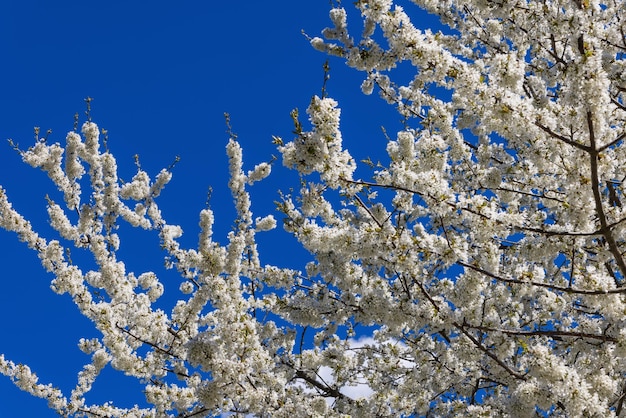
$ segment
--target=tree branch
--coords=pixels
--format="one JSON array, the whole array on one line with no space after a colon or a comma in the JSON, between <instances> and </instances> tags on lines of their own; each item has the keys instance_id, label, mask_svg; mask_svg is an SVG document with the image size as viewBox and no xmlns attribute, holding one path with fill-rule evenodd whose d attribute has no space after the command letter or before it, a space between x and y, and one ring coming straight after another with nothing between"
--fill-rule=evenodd
<instances>
[{"instance_id":1,"label":"tree branch","mask_svg":"<svg viewBox=\"0 0 626 418\"><path fill-rule=\"evenodd\" d=\"M600 188L600 184L598 164L598 156L599 152L596 148L596 141L592 115L590 111L586 114L590 146L587 151L589 155L591 176L591 182L597 216L601 227L599 231L606 240L610 251L614 258L619 268L622 279L626 278L626 264L619 249L611 230L609 227L603 206ZM619 285L618 281L615 285Z\"/></svg>"}]
</instances>

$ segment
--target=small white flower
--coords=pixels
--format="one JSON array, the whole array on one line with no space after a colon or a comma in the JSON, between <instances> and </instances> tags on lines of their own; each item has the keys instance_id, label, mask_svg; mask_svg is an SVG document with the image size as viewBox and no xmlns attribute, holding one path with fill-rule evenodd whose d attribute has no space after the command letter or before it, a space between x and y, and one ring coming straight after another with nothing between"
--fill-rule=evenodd
<instances>
[{"instance_id":1,"label":"small white flower","mask_svg":"<svg viewBox=\"0 0 626 418\"><path fill-rule=\"evenodd\" d=\"M267 177L271 172L271 165L267 163L262 163L255 166L253 170L252 170L247 173L248 183L250 185Z\"/></svg>"},{"instance_id":2,"label":"small white flower","mask_svg":"<svg viewBox=\"0 0 626 418\"><path fill-rule=\"evenodd\" d=\"M276 221L272 214L262 218L256 218L255 222L257 231L268 231L274 229L276 226Z\"/></svg>"}]
</instances>

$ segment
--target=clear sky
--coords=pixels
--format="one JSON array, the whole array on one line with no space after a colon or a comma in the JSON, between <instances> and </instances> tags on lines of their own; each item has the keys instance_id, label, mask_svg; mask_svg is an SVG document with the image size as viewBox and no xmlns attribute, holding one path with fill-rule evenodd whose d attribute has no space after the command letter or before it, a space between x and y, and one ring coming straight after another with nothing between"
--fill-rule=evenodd
<instances>
[{"instance_id":1,"label":"clear sky","mask_svg":"<svg viewBox=\"0 0 626 418\"><path fill-rule=\"evenodd\" d=\"M48 141L64 143L65 133L73 128L74 113L85 114L84 97L92 97L92 119L109 132L108 146L118 160L122 178L129 179L135 170L133 155L138 154L143 168L153 175L180 156L172 181L162 196L161 204L166 220L183 225L188 246L197 240L197 214L204 206L209 186L214 189L210 204L216 211L218 241L232 226L232 201L227 189L226 130L223 113L230 112L232 125L244 149L244 160L249 168L278 154L271 142L272 134L291 140L293 126L288 112L297 106L302 116L312 95L321 93L325 56L311 48L301 31L316 37L330 22L328 0L132 2L128 1L80 1L8 0L0 3L0 180L14 206L32 220L35 227L46 231L45 195L58 196L45 175L21 163L20 158L4 140L11 138L24 149L33 143L33 126L53 130ZM9 233L0 230L0 325L0 350L8 359L30 365L43 382L59 384L68 396L78 372L89 359L77 349L78 338L95 336L90 323L79 315L67 295L60 298L49 289L50 276L44 273L35 254ZM375 162L387 143L379 127L383 125L394 136L399 116L376 96L364 97L359 90L363 75L346 67L341 60L332 60L328 94L340 102L345 143L357 160L371 156ZM29 396L0 376L0 418L55 416L42 401ZM107 368L95 387L89 402L115 401L122 407L142 401L141 386ZM301 268L309 258L280 229L260 238L262 262ZM141 272L162 266L157 236L148 234L122 241L121 258L125 255L128 269ZM298 184L297 175L275 164L272 176L252 191L255 217L272 213L279 189ZM163 284L179 287L174 274ZM350 14L357 16L350 2L345 2Z\"/></svg>"}]
</instances>

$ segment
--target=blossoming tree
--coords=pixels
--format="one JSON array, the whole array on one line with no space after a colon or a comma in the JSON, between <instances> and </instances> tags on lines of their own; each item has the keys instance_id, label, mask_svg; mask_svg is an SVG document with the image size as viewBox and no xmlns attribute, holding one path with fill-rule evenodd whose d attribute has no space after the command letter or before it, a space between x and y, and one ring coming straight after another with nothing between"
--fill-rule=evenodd
<instances>
[{"instance_id":1,"label":"blossoming tree","mask_svg":"<svg viewBox=\"0 0 626 418\"><path fill-rule=\"evenodd\" d=\"M358 40L348 28L345 9L331 9L332 26L310 42L316 48L341 58L365 75L363 93L377 92L404 117L405 128L388 141L386 153L369 178L355 177L357 164L342 144L338 104L329 97L313 97L307 111L312 128L307 129L294 111L295 137L290 141L274 138L285 164L301 176L301 190L285 196L278 206L285 226L313 256L305 272L261 264L255 240L257 232L275 228L274 216L253 217L247 186L270 175L271 165L263 162L247 173L243 171L241 147L233 136L229 142L230 184L239 216L225 246L212 239L213 212L208 208L199 211L201 231L196 249L181 247L181 228L167 223L157 204L157 197L172 176L168 168L153 178L140 169L129 183L118 179L115 158L101 146L98 127L90 121L67 135L66 146L39 141L21 154L26 163L44 170L64 196L64 203L49 200L48 213L58 239L44 238L12 207L6 192L0 191L0 224L37 252L45 269L54 274L53 290L70 295L81 313L91 320L102 337L78 342L90 359L71 394L41 383L30 369L0 356L0 372L64 416L212 416L230 412L258 416L376 416L471 415L494 416L623 416L626 396L626 227L622 185L626 178L625 127L625 7L623 1L496 1L416 0L403 8L389 0L361 0L356 3L364 24ZM180 272L180 290L188 296L167 310L158 302L166 284L153 272L130 273L115 255L120 244L116 229L119 223L156 231L170 267ZM145 383L145 406L128 409L86 403L85 395L106 364ZM435 33L417 28L410 18L417 6L438 17L450 30ZM69 245L90 251L96 267L80 268L66 255ZM372 326L372 341L355 345L356 324ZM407 84L393 78L399 64L412 67L412 79ZM366 396L351 396L349 387L367 386ZM305 342L305 330L314 333L313 344Z\"/></svg>"}]
</instances>

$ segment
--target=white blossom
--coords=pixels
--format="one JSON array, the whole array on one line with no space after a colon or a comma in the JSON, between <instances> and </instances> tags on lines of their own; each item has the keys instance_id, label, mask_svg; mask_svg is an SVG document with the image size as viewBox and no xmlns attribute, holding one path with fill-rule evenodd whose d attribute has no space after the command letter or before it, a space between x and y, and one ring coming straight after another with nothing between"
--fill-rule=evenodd
<instances>
[{"instance_id":1,"label":"white blossom","mask_svg":"<svg viewBox=\"0 0 626 418\"><path fill-rule=\"evenodd\" d=\"M271 170L271 165L267 163L262 163L255 166L253 170L249 171L247 174L248 184L252 184L265 178L270 174Z\"/></svg>"},{"instance_id":2,"label":"white blossom","mask_svg":"<svg viewBox=\"0 0 626 418\"><path fill-rule=\"evenodd\" d=\"M275 218L271 215L261 218L256 218L255 222L257 231L268 231L274 229L276 226L276 222Z\"/></svg>"}]
</instances>

